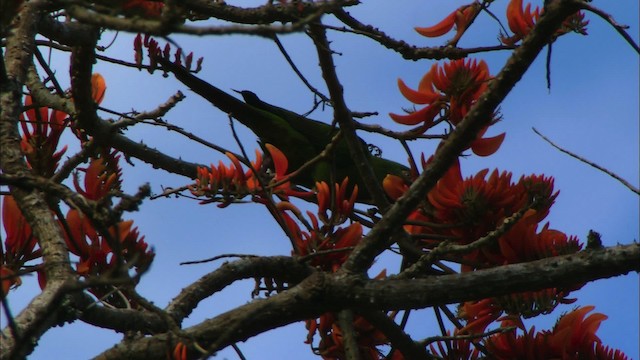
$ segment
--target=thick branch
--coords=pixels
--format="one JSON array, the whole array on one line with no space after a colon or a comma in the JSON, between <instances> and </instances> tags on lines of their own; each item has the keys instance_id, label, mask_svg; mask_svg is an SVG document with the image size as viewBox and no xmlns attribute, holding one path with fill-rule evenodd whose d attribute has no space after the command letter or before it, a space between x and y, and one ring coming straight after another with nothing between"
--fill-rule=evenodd
<instances>
[{"instance_id":1,"label":"thick branch","mask_svg":"<svg viewBox=\"0 0 640 360\"><path fill-rule=\"evenodd\" d=\"M273 278L288 282L290 286L299 282L312 273L313 269L293 258L281 256L282 257L253 257L225 264L218 269L204 276L183 290L166 308L167 312L178 321L181 321L190 314L199 302L238 280L257 277Z\"/></svg>"},{"instance_id":2,"label":"thick branch","mask_svg":"<svg viewBox=\"0 0 640 360\"><path fill-rule=\"evenodd\" d=\"M2 358L23 357L32 351L41 335L54 325L54 319L58 311L51 305L59 297L62 284L73 276L64 239L42 192L11 187L11 191L21 211L30 225L42 251L45 273L49 284L41 295L35 298L31 302L15 319L18 334L6 328L2 334L2 348L0 354ZM29 170L20 149L20 137L17 126L22 102L21 92L26 76L27 69L32 59L37 20L40 16L40 10L46 5L47 1L31 1L22 5L16 27L12 29L6 41L6 57L0 56L2 67L0 90L0 165L3 173L10 175L28 174Z\"/></svg>"},{"instance_id":3,"label":"thick branch","mask_svg":"<svg viewBox=\"0 0 640 360\"><path fill-rule=\"evenodd\" d=\"M257 300L208 320L185 330L201 346L213 351L217 351L231 344L284 325L314 317L328 311L337 311L347 308L356 308L370 310L394 310L434 306L488 298L523 291L533 291L555 287L570 287L592 281L640 270L640 244L635 244L550 258L528 263L516 264L468 273L407 280L365 280L358 276L334 276L323 273L315 273L293 288L266 299ZM121 343L99 355L96 359L145 359L163 357L170 339L166 333L159 335Z\"/></svg>"},{"instance_id":4,"label":"thick branch","mask_svg":"<svg viewBox=\"0 0 640 360\"><path fill-rule=\"evenodd\" d=\"M88 30L89 26L75 22L64 22L56 21L52 16L44 16L40 21L38 25L38 31L47 38L69 46L86 45L90 45L93 41L93 35Z\"/></svg>"},{"instance_id":5,"label":"thick branch","mask_svg":"<svg viewBox=\"0 0 640 360\"><path fill-rule=\"evenodd\" d=\"M108 123L101 120L96 129L91 134L99 139L99 143L106 144L122 152L128 156L136 158L151 165L153 168L159 168L171 173L181 175L191 179L195 179L197 175L197 167L202 165L186 161L172 157L154 148L152 148L143 143L137 143L120 134Z\"/></svg>"},{"instance_id":6,"label":"thick branch","mask_svg":"<svg viewBox=\"0 0 640 360\"><path fill-rule=\"evenodd\" d=\"M294 22L302 18L321 13L330 13L338 10L345 6L356 5L359 1L344 1L340 0L336 1L318 2L292 2L288 4L271 4L253 8L242 8L230 5L223 2L215 2L204 0L186 0L183 5L191 10L196 12L200 15L208 16L235 23L250 24L265 24L279 22L285 23L290 22Z\"/></svg>"}]
</instances>

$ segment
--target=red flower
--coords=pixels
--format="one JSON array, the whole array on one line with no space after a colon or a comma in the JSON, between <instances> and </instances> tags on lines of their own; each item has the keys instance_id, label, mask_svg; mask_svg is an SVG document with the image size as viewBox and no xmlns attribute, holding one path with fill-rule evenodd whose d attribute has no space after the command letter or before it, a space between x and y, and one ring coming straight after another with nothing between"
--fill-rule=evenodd
<instances>
[{"instance_id":1,"label":"red flower","mask_svg":"<svg viewBox=\"0 0 640 360\"><path fill-rule=\"evenodd\" d=\"M57 168L59 161L66 150L67 146L56 152L61 134L68 125L68 114L61 111L51 109L44 107L35 108L31 95L25 96L26 120L23 114L20 115L20 122L23 135L21 143L21 147L27 159L29 165L34 172L45 177L51 177ZM96 73L92 75L92 97L96 103L100 103L104 97L106 86L104 78L100 74Z\"/></svg>"},{"instance_id":2,"label":"red flower","mask_svg":"<svg viewBox=\"0 0 640 360\"><path fill-rule=\"evenodd\" d=\"M278 204L282 216L295 246L294 253L299 256L306 256L313 255L310 264L317 266L327 271L336 271L344 262L351 252L350 248L356 246L362 238L363 230L362 226L359 222L355 222L345 228L339 227L335 230L333 226L320 226L317 217L308 211L307 214L310 220L310 225L305 232L301 229L291 216L284 212L286 210L291 210L297 213L297 217L301 216L298 209L286 201Z\"/></svg>"},{"instance_id":3,"label":"red flower","mask_svg":"<svg viewBox=\"0 0 640 360\"><path fill-rule=\"evenodd\" d=\"M21 281L19 276L15 274L13 270L8 267L4 265L0 265L0 299L7 295L9 291L12 287L17 287L21 285Z\"/></svg>"},{"instance_id":4,"label":"red flower","mask_svg":"<svg viewBox=\"0 0 640 360\"><path fill-rule=\"evenodd\" d=\"M75 209L71 209L67 214L66 220L70 233L65 233L65 240L70 252L78 256L78 263L75 271L82 276L99 276L114 271L118 263L117 258L118 256L124 265L136 269L139 273L146 270L150 265L155 255L153 251L144 240L144 236L140 236L138 230L134 228L132 220L122 221L109 228L109 237L118 243L119 253L115 255L114 250L105 237L97 232L89 220ZM96 287L89 290L97 296L100 297L111 292L107 289L100 287ZM118 298L114 296L111 300Z\"/></svg>"},{"instance_id":5,"label":"red flower","mask_svg":"<svg viewBox=\"0 0 640 360\"><path fill-rule=\"evenodd\" d=\"M342 330L336 320L335 314L331 313L324 313L317 319L311 319L306 321L308 332L305 343L313 344L313 339L316 334L320 336L320 340L317 351L323 359L332 360L345 359L345 348L343 340ZM353 322L353 327L361 359L366 359L377 360L382 358L376 346L388 344L388 341L382 332L378 330L361 316L355 315ZM392 359L400 360L404 358L399 351L395 351ZM374 278L379 279L386 277L386 273L384 270ZM389 315L392 319L395 314L395 312Z\"/></svg>"},{"instance_id":6,"label":"red flower","mask_svg":"<svg viewBox=\"0 0 640 360\"><path fill-rule=\"evenodd\" d=\"M38 256L33 251L37 243L37 239L33 235L30 227L17 205L15 199L10 195L3 196L2 213L2 220L6 235L5 243L6 253L3 254L3 259L6 263L19 262L23 263Z\"/></svg>"},{"instance_id":7,"label":"red flower","mask_svg":"<svg viewBox=\"0 0 640 360\"><path fill-rule=\"evenodd\" d=\"M508 37L503 35L499 40L506 45L514 45L528 35L543 12L538 6L532 10L529 2L523 10L523 0L511 0L507 8L507 17L509 28L515 35ZM559 36L567 33L571 31L587 35L586 28L589 22L584 20L584 14L580 11L568 17L563 23L563 26L556 32L555 36Z\"/></svg>"},{"instance_id":8,"label":"red flower","mask_svg":"<svg viewBox=\"0 0 640 360\"><path fill-rule=\"evenodd\" d=\"M95 158L91 160L90 165L86 168L79 168L80 172L84 172L84 186L80 186L79 177L78 172L74 173L74 185L77 191L88 199L95 200L103 199L110 191L120 189L121 183L121 170L118 164L119 156L115 150L111 152L103 152L99 158Z\"/></svg>"},{"instance_id":9,"label":"red flower","mask_svg":"<svg viewBox=\"0 0 640 360\"><path fill-rule=\"evenodd\" d=\"M494 154L500 147L506 136L506 132L493 137L484 138L482 137L488 128L487 126L477 135L477 139L472 142L470 147L473 153L479 156L488 156Z\"/></svg>"},{"instance_id":10,"label":"red flower","mask_svg":"<svg viewBox=\"0 0 640 360\"><path fill-rule=\"evenodd\" d=\"M383 188L388 197L393 200L397 200L399 198L407 191L409 187L404 179L396 175L388 174L383 180Z\"/></svg>"},{"instance_id":11,"label":"red flower","mask_svg":"<svg viewBox=\"0 0 640 360\"><path fill-rule=\"evenodd\" d=\"M188 349L186 345L182 342L178 342L175 347L173 352L169 358L172 360L187 360L187 353Z\"/></svg>"},{"instance_id":12,"label":"red flower","mask_svg":"<svg viewBox=\"0 0 640 360\"><path fill-rule=\"evenodd\" d=\"M433 76L433 86L441 91L450 104L450 116L448 120L454 125L458 124L471 106L486 89L488 82L491 78L486 62L481 61L458 59L444 64Z\"/></svg>"},{"instance_id":13,"label":"red flower","mask_svg":"<svg viewBox=\"0 0 640 360\"><path fill-rule=\"evenodd\" d=\"M347 200L346 195L348 185L348 177L343 180L341 184L335 184L333 193L331 192L328 184L324 182L316 182L318 209L318 213L320 220L327 224L337 225L346 221L352 213L353 209L358 193L358 186L355 185L351 194ZM331 210L331 216L327 216L327 210Z\"/></svg>"},{"instance_id":14,"label":"red flower","mask_svg":"<svg viewBox=\"0 0 640 360\"><path fill-rule=\"evenodd\" d=\"M608 318L607 316L597 313L592 314L585 318L586 314L593 310L595 306L586 306L575 310L561 317L555 326L549 339L549 346L555 354L564 358L575 358L576 355L582 354L586 354L593 351L593 345L601 341L595 334L601 322Z\"/></svg>"},{"instance_id":15,"label":"red flower","mask_svg":"<svg viewBox=\"0 0 640 360\"><path fill-rule=\"evenodd\" d=\"M34 250L37 243L37 239L33 235L30 227L19 208L13 196L9 195L2 196L2 221L6 236L4 247L0 247L0 288L3 294L8 293L9 289L21 285L20 277L17 274L23 267L25 263L41 256L41 250Z\"/></svg>"},{"instance_id":16,"label":"red flower","mask_svg":"<svg viewBox=\"0 0 640 360\"><path fill-rule=\"evenodd\" d=\"M489 298L476 301L471 301L460 304L458 311L458 316L467 322L466 326L460 329L458 333L473 334L483 333L488 325L497 320L503 313L503 309L498 306L494 300L494 299Z\"/></svg>"},{"instance_id":17,"label":"red flower","mask_svg":"<svg viewBox=\"0 0 640 360\"><path fill-rule=\"evenodd\" d=\"M545 337L543 333L535 333L535 327L532 327L530 330L519 336L516 335L516 330L492 336L487 342L486 346L488 351L494 358L500 360L505 359L526 359L535 360L552 359L551 355L545 345ZM503 326L510 325L503 323Z\"/></svg>"},{"instance_id":18,"label":"red flower","mask_svg":"<svg viewBox=\"0 0 640 360\"><path fill-rule=\"evenodd\" d=\"M285 196L290 196L307 197L312 193L308 192L304 192L296 191L291 188L291 184L289 180L289 175L287 174L288 166L288 160L283 152L276 147L270 144L265 144L273 162L274 170L275 174L272 179L270 185L274 193L279 193Z\"/></svg>"},{"instance_id":19,"label":"red flower","mask_svg":"<svg viewBox=\"0 0 640 360\"><path fill-rule=\"evenodd\" d=\"M537 6L532 12L530 3L527 4L524 10L522 0L511 0L507 7L507 19L510 30L515 34L510 37L501 37L502 42L507 45L513 45L525 37L531 30L540 17L540 11Z\"/></svg>"},{"instance_id":20,"label":"red flower","mask_svg":"<svg viewBox=\"0 0 640 360\"><path fill-rule=\"evenodd\" d=\"M98 73L94 73L91 78L92 92L92 97L96 104L100 104L104 98L106 90L106 84L105 80L102 75Z\"/></svg>"},{"instance_id":21,"label":"red flower","mask_svg":"<svg viewBox=\"0 0 640 360\"><path fill-rule=\"evenodd\" d=\"M27 159L29 165L34 172L45 177L51 177L57 168L60 159L66 150L66 146L59 151L56 151L60 137L67 124L68 114L55 110L49 112L48 108L42 107L34 109L31 96L27 95L25 99L25 107L29 108L26 112L26 120L21 113L20 119L23 135L21 143L21 147ZM30 128L26 125L30 123Z\"/></svg>"},{"instance_id":22,"label":"red flower","mask_svg":"<svg viewBox=\"0 0 640 360\"><path fill-rule=\"evenodd\" d=\"M439 341L436 343L437 349L432 343L430 346L431 352L436 355L436 359L474 360L479 359L480 353L478 349L473 344L473 340L463 339L452 340ZM462 331L455 329L453 335L454 336L461 335ZM447 336L450 336L450 332L447 330Z\"/></svg>"},{"instance_id":23,"label":"red flower","mask_svg":"<svg viewBox=\"0 0 640 360\"><path fill-rule=\"evenodd\" d=\"M487 65L484 61L466 60L461 59L448 62L441 67L436 63L431 68L423 77L416 90L409 88L402 80L398 79L398 85L401 93L410 101L416 104L426 104L424 108L405 115L389 114L395 122L405 125L422 125L412 131L419 132L424 132L436 124L436 116L440 115L439 121L447 121L454 126L458 125L482 93L486 90L488 82L491 78ZM500 146L506 135L502 134L491 138L482 138L487 129L486 128L478 134L478 138L472 143L471 148L473 152L481 156L487 156L494 153ZM498 121L493 118L492 123Z\"/></svg>"},{"instance_id":24,"label":"red flower","mask_svg":"<svg viewBox=\"0 0 640 360\"><path fill-rule=\"evenodd\" d=\"M508 232L499 239L499 253L489 255L496 264L518 263L532 261L550 257L574 253L580 250L582 246L575 236L570 237L558 230L549 229L548 222L538 234L537 227L540 221L535 210L530 209Z\"/></svg>"},{"instance_id":25,"label":"red flower","mask_svg":"<svg viewBox=\"0 0 640 360\"><path fill-rule=\"evenodd\" d=\"M576 237L568 237L560 231L549 229L548 223L538 233L538 223L546 217L550 207L558 193L553 191L553 178L541 176L524 176L515 184L511 182L511 174L495 170L489 175L489 169L480 170L475 176L463 179L458 162L456 162L427 195L429 206L418 210L410 219L430 223L435 223L441 226L429 226L413 225L405 228L412 234L426 234L422 243L426 248L431 248L439 242L429 239L428 233L455 239L459 244L468 244L483 237L500 226L505 219L524 209L528 209L518 222L495 242L474 250L461 256L458 260L463 264L462 271L468 271L511 263L516 263L576 252L580 250L581 246ZM388 184L388 191L397 190Z\"/></svg>"},{"instance_id":26,"label":"red flower","mask_svg":"<svg viewBox=\"0 0 640 360\"><path fill-rule=\"evenodd\" d=\"M434 207L434 217L440 222L447 224L460 224L457 228L452 229L452 234L461 237L461 242L466 243L476 240L495 228L503 218L519 210L519 202L512 190L511 173L493 171L488 179L485 179L489 169L482 170L472 177L463 180L457 161L440 180L428 195L429 203Z\"/></svg>"},{"instance_id":27,"label":"red flower","mask_svg":"<svg viewBox=\"0 0 640 360\"><path fill-rule=\"evenodd\" d=\"M561 317L558 322L551 331L536 332L534 327L520 335L516 335L516 330L491 336L486 344L487 349L495 359L530 359L535 360L558 359L618 359L622 360L628 358L620 351L611 349L602 345L600 340L595 334L601 322L607 318L605 315L597 313L592 314L585 318L586 314L594 309L593 305L577 309ZM512 323L503 323L504 327Z\"/></svg>"},{"instance_id":28,"label":"red flower","mask_svg":"<svg viewBox=\"0 0 640 360\"><path fill-rule=\"evenodd\" d=\"M259 197L267 196L264 191L284 197L291 196L306 197L311 193L296 191L292 189L286 173L288 168L288 161L286 157L281 151L271 144L265 144L273 162L274 174L269 177L262 172L263 162L262 154L256 150L256 160L251 163L251 167L245 171L242 165L235 155L227 152L226 156L232 161L232 166L226 166L221 160L217 166L211 164L210 168L199 167L196 183L188 188L196 196L206 196L211 198L200 203L220 202L219 207L225 207L234 201L241 199L248 195ZM261 201L257 197L255 201Z\"/></svg>"},{"instance_id":29,"label":"red flower","mask_svg":"<svg viewBox=\"0 0 640 360\"><path fill-rule=\"evenodd\" d=\"M415 30L422 35L428 37L437 37L443 35L451 30L455 24L456 29L456 33L454 37L446 43L449 45L455 46L461 37L481 8L481 5L478 1L470 4L464 5L455 10L438 24L430 27L416 27Z\"/></svg>"}]
</instances>

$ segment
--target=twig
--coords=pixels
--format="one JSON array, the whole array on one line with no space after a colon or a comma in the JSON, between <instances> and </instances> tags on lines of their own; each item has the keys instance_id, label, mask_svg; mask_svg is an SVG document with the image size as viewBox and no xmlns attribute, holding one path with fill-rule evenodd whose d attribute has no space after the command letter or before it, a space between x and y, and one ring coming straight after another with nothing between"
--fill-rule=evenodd
<instances>
[{"instance_id":1,"label":"twig","mask_svg":"<svg viewBox=\"0 0 640 360\"><path fill-rule=\"evenodd\" d=\"M351 251L354 249L354 246L348 246L346 247L338 248L323 250L308 254L298 258L299 261L303 263L308 261L313 258L329 254L344 252Z\"/></svg>"},{"instance_id":2,"label":"twig","mask_svg":"<svg viewBox=\"0 0 640 360\"><path fill-rule=\"evenodd\" d=\"M457 335L451 336L438 336L430 337L420 341L420 344L426 346L434 342L439 341L464 340L470 340L484 338L490 336L494 334L503 333L514 330L516 327L502 327L484 333L478 334Z\"/></svg>"},{"instance_id":3,"label":"twig","mask_svg":"<svg viewBox=\"0 0 640 360\"><path fill-rule=\"evenodd\" d=\"M295 64L275 33L272 38L281 53L284 57L287 62L295 73L305 85L311 91L317 96L322 99L322 101L326 103L330 103L330 99L313 86L308 81Z\"/></svg>"},{"instance_id":4,"label":"twig","mask_svg":"<svg viewBox=\"0 0 640 360\"><path fill-rule=\"evenodd\" d=\"M182 191L189 189L190 185L186 185L178 188L176 188L166 187L161 194L151 196L149 200L154 200L163 197L168 197L171 195L176 194L176 198Z\"/></svg>"},{"instance_id":5,"label":"twig","mask_svg":"<svg viewBox=\"0 0 640 360\"><path fill-rule=\"evenodd\" d=\"M582 9L592 12L601 17L613 27L637 53L640 53L640 47L633 39L626 30L628 26L618 24L611 15L605 12L598 8L594 7L584 1L581 5Z\"/></svg>"},{"instance_id":6,"label":"twig","mask_svg":"<svg viewBox=\"0 0 640 360\"><path fill-rule=\"evenodd\" d=\"M532 128L534 132L544 140L557 149L566 154L599 170L612 177L620 182L636 194L640 195L640 190L616 174L609 170L572 152L561 147L553 142L534 128Z\"/></svg>"},{"instance_id":7,"label":"twig","mask_svg":"<svg viewBox=\"0 0 640 360\"><path fill-rule=\"evenodd\" d=\"M238 356L240 360L246 360L246 358L242 352L241 350L236 343L234 343L231 345L234 350Z\"/></svg>"},{"instance_id":8,"label":"twig","mask_svg":"<svg viewBox=\"0 0 640 360\"><path fill-rule=\"evenodd\" d=\"M206 263L225 258L242 258L240 259L249 258L255 258L259 256L247 254L221 254L223 255L218 255L213 257L201 260L200 260L181 262L180 265L188 265Z\"/></svg>"}]
</instances>

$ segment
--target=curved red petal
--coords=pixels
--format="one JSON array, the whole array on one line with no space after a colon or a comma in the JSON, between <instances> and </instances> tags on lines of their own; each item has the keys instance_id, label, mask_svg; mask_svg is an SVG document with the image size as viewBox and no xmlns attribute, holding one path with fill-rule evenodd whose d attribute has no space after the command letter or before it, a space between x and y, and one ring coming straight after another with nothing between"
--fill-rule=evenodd
<instances>
[{"instance_id":1,"label":"curved red petal","mask_svg":"<svg viewBox=\"0 0 640 360\"><path fill-rule=\"evenodd\" d=\"M388 197L394 200L399 198L407 191L407 187L403 179L395 175L387 174L383 180L383 188Z\"/></svg>"},{"instance_id":2,"label":"curved red petal","mask_svg":"<svg viewBox=\"0 0 640 360\"><path fill-rule=\"evenodd\" d=\"M273 160L276 174L276 178L281 177L279 176L284 176L288 168L288 161L286 157L283 152L276 147L270 144L265 144L265 146L269 152Z\"/></svg>"},{"instance_id":3,"label":"curved red petal","mask_svg":"<svg viewBox=\"0 0 640 360\"><path fill-rule=\"evenodd\" d=\"M474 153L479 156L487 156L491 155L497 151L500 147L506 135L507 134L503 133L497 136L488 138L481 138L476 140L472 143L471 148Z\"/></svg>"},{"instance_id":4,"label":"curved red petal","mask_svg":"<svg viewBox=\"0 0 640 360\"><path fill-rule=\"evenodd\" d=\"M106 83L104 77L98 73L94 73L91 78L92 90L92 97L96 104L100 104L104 97L106 89Z\"/></svg>"},{"instance_id":5,"label":"curved red petal","mask_svg":"<svg viewBox=\"0 0 640 360\"><path fill-rule=\"evenodd\" d=\"M400 124L407 125L416 125L420 123L430 124L433 123L435 116L440 112L440 107L435 104L432 104L422 109L406 115L399 115L391 113L389 115L394 121Z\"/></svg>"},{"instance_id":6,"label":"curved red petal","mask_svg":"<svg viewBox=\"0 0 640 360\"><path fill-rule=\"evenodd\" d=\"M434 26L428 27L416 27L415 30L420 34L426 37L437 37L443 35L448 32L452 29L455 23L456 17L458 10L455 10L440 22Z\"/></svg>"},{"instance_id":7,"label":"curved red petal","mask_svg":"<svg viewBox=\"0 0 640 360\"><path fill-rule=\"evenodd\" d=\"M410 88L405 84L403 80L398 79L398 87L403 96L407 99L413 103L418 104L427 104L431 103L439 98L439 95L432 91L425 91L421 89L417 91Z\"/></svg>"}]
</instances>

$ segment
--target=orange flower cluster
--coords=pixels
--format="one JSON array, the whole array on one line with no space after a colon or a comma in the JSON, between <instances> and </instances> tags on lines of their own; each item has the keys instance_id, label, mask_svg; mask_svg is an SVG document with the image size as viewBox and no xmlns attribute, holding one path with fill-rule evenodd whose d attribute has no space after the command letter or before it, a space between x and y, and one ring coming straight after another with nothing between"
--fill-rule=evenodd
<instances>
[{"instance_id":1,"label":"orange flower cluster","mask_svg":"<svg viewBox=\"0 0 640 360\"><path fill-rule=\"evenodd\" d=\"M567 360L581 359L608 360L627 360L628 358L623 352L604 346L595 334L601 323L607 318L604 314L594 313L586 317L584 316L595 308L591 306L586 306L577 309L561 317L552 330L536 332L534 326L527 331L519 319L506 319L502 322L501 327L514 327L513 330L496 334L483 341L484 346L492 359L501 360L521 359L538 360L556 359ZM466 359L471 360L480 359L480 352L475 345L479 340L456 339L448 341L440 341L430 347L433 354L444 359ZM455 330L453 335L461 335L462 331ZM518 329L522 331L522 335L517 335Z\"/></svg>"},{"instance_id":2,"label":"orange flower cluster","mask_svg":"<svg viewBox=\"0 0 640 360\"><path fill-rule=\"evenodd\" d=\"M77 273L83 276L96 276L117 270L118 261L126 262L130 268L134 268L139 272L146 270L153 260L154 254L145 241L143 236L139 235L137 228L133 228L133 220L122 221L115 224L108 229L108 235L99 233L89 219L76 209L70 209L67 214L65 221L69 231L65 233L65 238L69 251L80 258L76 268ZM118 165L119 157L113 152L104 152L102 157L93 159L87 169L81 169L84 173L84 187L80 187L77 172L74 178L74 182L77 192L89 199L105 201L113 192L120 190L120 169ZM97 290L91 289L96 296L102 296ZM119 258L113 256L115 252L119 252Z\"/></svg>"},{"instance_id":3,"label":"orange flower cluster","mask_svg":"<svg viewBox=\"0 0 640 360\"><path fill-rule=\"evenodd\" d=\"M547 314L554 310L558 304L569 304L574 303L577 299L567 299L568 291L551 288L537 291L532 291L512 294L496 298L483 299L478 301L471 301L460 304L458 311L458 316L466 321L466 325L460 329L460 333L465 333L474 334L483 333L490 324L499 319L506 312L509 318L520 319L521 317L528 318L543 314Z\"/></svg>"},{"instance_id":4,"label":"orange flower cluster","mask_svg":"<svg viewBox=\"0 0 640 360\"><path fill-rule=\"evenodd\" d=\"M54 175L61 157L66 152L67 146L57 151L61 134L67 127L69 120L68 114L61 111L38 106L34 104L31 95L26 95L24 102L25 112L19 116L22 133L21 148L27 160L27 164L35 174L48 178ZM6 251L0 252L0 271L2 278L2 290L5 295L12 286L18 286L22 283L16 274L30 261L41 257L41 251L36 249L37 239L32 235L30 227L12 196L3 196L2 219L7 238L4 243ZM100 103L103 99L106 87L103 77L99 74L93 74L91 79L92 85L92 97L96 103ZM38 274L41 287L46 283L39 270Z\"/></svg>"},{"instance_id":5,"label":"orange flower cluster","mask_svg":"<svg viewBox=\"0 0 640 360\"><path fill-rule=\"evenodd\" d=\"M335 184L334 190L333 194L328 184L324 182L316 182L318 209L318 214L321 220L326 224L330 223L337 224L344 223L352 213L353 209L358 193L358 186L355 185L349 198L346 198L349 177L346 177L341 184ZM331 216L327 215L327 211L331 211Z\"/></svg>"},{"instance_id":6,"label":"orange flower cluster","mask_svg":"<svg viewBox=\"0 0 640 360\"><path fill-rule=\"evenodd\" d=\"M441 66L437 63L433 64L429 71L425 74L419 83L417 90L411 89L399 78L398 87L403 96L415 104L427 105L423 108L405 115L390 114L391 118L397 123L405 125L421 125L411 130L417 133L423 133L440 122L445 121L456 127L487 88L487 83L491 78L487 65L484 61L468 60L461 59L448 62ZM482 138L488 127L485 127L478 135L477 139L471 144L471 151L480 156L487 156L497 152L504 139L504 133L494 137ZM491 121L492 125L498 120L495 115Z\"/></svg>"},{"instance_id":7,"label":"orange flower cluster","mask_svg":"<svg viewBox=\"0 0 640 360\"><path fill-rule=\"evenodd\" d=\"M582 246L575 237L570 237L557 230L550 229L548 224L539 229L538 225L547 215L558 193L553 191L553 179L542 176L523 176L516 183L512 182L511 173L494 170L490 175L488 169L481 170L474 176L464 179L457 161L428 193L425 205L410 214L405 230L416 237L422 239L422 245L428 249L436 247L444 237L460 245L470 244L498 228L505 220L520 211L525 211L520 219L507 231L502 234L492 243L460 255L451 255L449 260L459 262L464 272L578 252ZM572 289L558 289L554 288L465 303L460 306L460 317L466 320L467 324L460 332L481 333L491 323L505 313L528 317L550 312L559 304L572 302L567 296ZM382 184L388 196L395 199L406 191L407 186L398 179L388 176ZM423 168L429 162L423 160Z\"/></svg>"},{"instance_id":8,"label":"orange flower cluster","mask_svg":"<svg viewBox=\"0 0 640 360\"><path fill-rule=\"evenodd\" d=\"M147 269L155 256L133 225L133 221L121 221L111 226L103 233L99 233L86 216L76 209L70 209L66 217L57 217L69 251L80 258L75 269L79 275L86 276L100 275L124 269L128 266L140 272ZM19 118L23 135L21 145L30 167L35 174L45 177L50 177L55 173L60 159L66 148L56 152L61 135L67 127L68 115L60 111L43 108L34 108L31 96L26 96L25 101L25 114ZM30 227L12 196L3 196L2 211L2 220L6 235L5 245L0 254L1 294L6 294L12 286L17 286L21 283L18 275L30 262L41 257L41 250L36 247L38 241L33 235ZM104 148L99 156L93 157L88 167L79 169L74 174L73 182L77 192L87 199L106 203L113 194L120 191L121 174L116 153ZM103 100L106 89L104 78L98 74L92 74L92 98L97 104ZM117 295L102 299L116 305L123 300ZM101 297L107 293L107 289L90 288L96 296ZM38 270L38 278L41 288L47 284L42 271ZM80 173L85 175L81 186ZM82 142L86 139L76 134ZM118 268L123 262L125 267Z\"/></svg>"},{"instance_id":9,"label":"orange flower cluster","mask_svg":"<svg viewBox=\"0 0 640 360\"><path fill-rule=\"evenodd\" d=\"M529 2L523 10L523 0L511 0L507 8L507 17L509 28L515 34L509 37L501 35L500 39L503 44L513 46L525 37L532 29L542 13L538 6L533 11ZM558 36L571 32L575 32L586 35L586 27L590 21L584 21L584 13L578 12L569 17L555 35Z\"/></svg>"},{"instance_id":10,"label":"orange flower cluster","mask_svg":"<svg viewBox=\"0 0 640 360\"><path fill-rule=\"evenodd\" d=\"M249 195L254 196L254 201L262 202L261 198L268 196L265 194L275 194L285 198L289 196L307 197L310 193L297 191L293 189L286 173L288 169L288 161L285 155L277 148L270 144L264 144L273 162L274 173L271 177L266 175L262 154L256 150L256 160L252 162L248 170L244 170L242 165L236 156L229 152L225 154L231 161L233 165L227 166L221 160L217 166L211 164L209 168L199 167L196 182L188 188L194 196L200 197L204 196L210 198L200 203L220 202L219 207L224 207Z\"/></svg>"},{"instance_id":11,"label":"orange flower cluster","mask_svg":"<svg viewBox=\"0 0 640 360\"><path fill-rule=\"evenodd\" d=\"M17 274L26 263L41 256L41 250L35 250L37 239L33 235L30 227L12 196L8 195L2 198L2 221L6 235L4 251L0 251L0 277L2 278L0 289L2 290L1 295L7 294L11 287L21 285L21 280Z\"/></svg>"},{"instance_id":12,"label":"orange flower cluster","mask_svg":"<svg viewBox=\"0 0 640 360\"><path fill-rule=\"evenodd\" d=\"M405 230L417 236L424 235L423 245L429 249L440 243L429 239L428 235L432 234L453 239L460 244L468 244L486 235L500 225L506 218L527 207L532 207L525 214L522 219L493 246L472 252L460 260L465 264L464 271L538 259L558 254L561 244L570 244L571 251L577 251L575 238L568 239L560 231L550 230L547 225L540 233L536 233L538 223L545 218L558 193L553 193L553 178L541 176L523 176L514 184L511 179L511 173L494 170L488 177L489 169L480 170L475 176L463 179L458 161L456 162L438 182L427 196L427 205L415 211L409 218L411 224L405 226ZM395 200L404 193L408 187L400 180L389 174L382 183L388 196ZM423 160L423 167L428 163Z\"/></svg>"},{"instance_id":13,"label":"orange flower cluster","mask_svg":"<svg viewBox=\"0 0 640 360\"><path fill-rule=\"evenodd\" d=\"M27 110L25 113L20 115L20 123L23 135L21 142L21 148L27 159L28 164L36 174L46 177L51 177L57 168L59 160L66 151L66 146L56 152L61 134L67 125L68 119L68 115L63 112L42 107L35 109L31 95L26 95L24 106Z\"/></svg>"},{"instance_id":14,"label":"orange flower cluster","mask_svg":"<svg viewBox=\"0 0 640 360\"><path fill-rule=\"evenodd\" d=\"M76 191L85 197L91 200L99 200L105 198L111 190L119 189L121 184L121 171L118 165L119 155L114 151L110 153L104 152L103 157L92 159L90 165L86 168L80 168L74 174L73 180ZM80 171L84 173L84 187L80 185L79 176Z\"/></svg>"},{"instance_id":15,"label":"orange flower cluster","mask_svg":"<svg viewBox=\"0 0 640 360\"><path fill-rule=\"evenodd\" d=\"M358 222L354 222L344 228L338 226L346 222L351 214L357 195L357 185L347 199L348 178L340 184L335 184L334 193L324 181L316 184L317 192L316 196L318 205L318 217L307 210L308 221L302 218L301 211L290 202L282 202L277 205L294 245L294 254L300 256L310 256L310 264L324 270L334 272L342 265L351 251L352 247L358 244L362 237L363 231L362 225ZM302 230L294 218L296 218L306 226L306 230Z\"/></svg>"},{"instance_id":16,"label":"orange flower cluster","mask_svg":"<svg viewBox=\"0 0 640 360\"><path fill-rule=\"evenodd\" d=\"M577 309L561 317L557 323L551 331L536 332L534 327L527 332L521 322L514 324L523 331L523 335L516 335L516 330L495 335L489 338L486 344L487 350L497 359L530 359L534 360L559 359L565 360L576 359L622 360L628 359L626 355L618 350L611 349L603 345L595 333L606 316L602 314L596 313L585 316L595 308L591 306L586 306ZM515 325L510 321L506 321L501 325L506 326Z\"/></svg>"},{"instance_id":17,"label":"orange flower cluster","mask_svg":"<svg viewBox=\"0 0 640 360\"><path fill-rule=\"evenodd\" d=\"M287 232L292 239L295 255L306 258L309 264L324 271L335 272L340 268L351 252L352 248L360 242L363 236L363 226L358 222L354 222L346 226L340 226L348 220L353 210L359 187L354 186L352 192L348 192L349 187L348 178L331 188L325 181L316 183L316 198L318 205L317 216L310 211L306 211L307 219L303 218L301 211L291 203L285 201L277 204L279 215L284 221ZM306 343L312 344L315 334L319 335L320 341L317 348L317 352L324 359L342 359L345 355L342 331L334 313L325 313L317 319L311 319L306 321L308 332ZM383 334L360 316L355 316L353 324L360 352L363 359L380 359L377 346L388 343ZM375 278L384 278L387 273L383 271ZM396 355L393 359L401 359ZM299 224L303 225L304 229Z\"/></svg>"},{"instance_id":18,"label":"orange flower cluster","mask_svg":"<svg viewBox=\"0 0 640 360\"><path fill-rule=\"evenodd\" d=\"M81 258L76 268L79 275L97 275L108 271L115 266L115 258L108 259L110 254L114 251L105 237L98 234L91 224L89 220L76 210L72 209L67 214L66 220L71 232L65 238L69 251ZM109 229L109 235L114 241L118 242L123 251L123 260L134 261L136 267L146 269L153 259L154 255L151 251L147 251L148 245L143 241L144 236L140 237L137 228L132 228L133 220L120 222Z\"/></svg>"}]
</instances>

